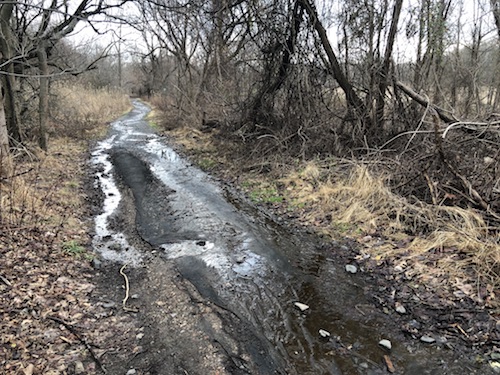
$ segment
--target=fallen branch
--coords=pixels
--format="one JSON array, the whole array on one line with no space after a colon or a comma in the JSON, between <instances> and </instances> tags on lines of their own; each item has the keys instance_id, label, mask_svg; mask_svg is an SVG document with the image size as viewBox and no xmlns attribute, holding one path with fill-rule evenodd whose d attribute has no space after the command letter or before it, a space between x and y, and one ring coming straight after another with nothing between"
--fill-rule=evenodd
<instances>
[{"instance_id":1,"label":"fallen branch","mask_svg":"<svg viewBox=\"0 0 500 375\"><path fill-rule=\"evenodd\" d=\"M132 308L127 307L126 304L129 297L129 293L130 289L129 282L127 275L124 272L125 267L126 269L127 264L124 264L121 268L119 272L124 278L125 282L125 296L122 302L122 306L124 311L133 312L138 312L138 309Z\"/></svg>"},{"instance_id":2,"label":"fallen branch","mask_svg":"<svg viewBox=\"0 0 500 375\"><path fill-rule=\"evenodd\" d=\"M12 179L29 173L35 169L33 168L31 168L27 170L22 172L17 173L17 174L5 177L0 177L0 182L3 181L7 181Z\"/></svg>"},{"instance_id":3,"label":"fallen branch","mask_svg":"<svg viewBox=\"0 0 500 375\"><path fill-rule=\"evenodd\" d=\"M477 131L481 134L489 130L499 131L500 129L499 124L500 126L500 121L496 121L488 123L486 122L474 122L458 121L450 124L443 132L442 137L444 139L449 131L453 128L458 127L464 127L469 130Z\"/></svg>"},{"instance_id":4,"label":"fallen branch","mask_svg":"<svg viewBox=\"0 0 500 375\"><path fill-rule=\"evenodd\" d=\"M435 105L431 103L428 99L423 96L419 94L409 87L403 83L398 81L394 84L400 89L407 95L416 102L424 107L434 109L437 114L441 120L448 124L461 122L451 114L448 114L446 110Z\"/></svg>"},{"instance_id":5,"label":"fallen branch","mask_svg":"<svg viewBox=\"0 0 500 375\"><path fill-rule=\"evenodd\" d=\"M85 338L81 336L78 332L73 326L59 318L52 316L48 316L47 318L57 323L62 325L76 337L85 347L88 350L92 357L94 361L99 367L104 374L108 373L107 372L103 365L90 345L86 340Z\"/></svg>"}]
</instances>

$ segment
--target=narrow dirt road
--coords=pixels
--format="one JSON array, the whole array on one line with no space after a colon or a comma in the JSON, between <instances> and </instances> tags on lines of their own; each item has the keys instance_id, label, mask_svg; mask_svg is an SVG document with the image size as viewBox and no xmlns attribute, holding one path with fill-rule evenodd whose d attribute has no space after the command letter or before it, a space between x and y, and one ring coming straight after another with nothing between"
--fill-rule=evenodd
<instances>
[{"instance_id":1,"label":"narrow dirt road","mask_svg":"<svg viewBox=\"0 0 500 375\"><path fill-rule=\"evenodd\" d=\"M150 109L140 101L134 101L134 110L112 124L109 137L97 145L92 157L96 172L96 184L102 192L102 213L96 217L95 248L104 261L100 267L101 294L118 306L118 314L131 315L140 333L131 338L131 345L136 345L133 354L111 353L107 355L108 371L113 374L384 374L390 371L403 374L486 374L489 369L475 364L473 359L456 350L453 343L436 336L431 344L404 336L395 322L396 312L381 311L365 297L366 283L361 272L349 273L331 248L327 250L314 238L287 228L269 216L257 210L237 192L219 183L181 158L149 127L145 117ZM379 345L380 340L390 340L391 350Z\"/></svg>"}]
</instances>

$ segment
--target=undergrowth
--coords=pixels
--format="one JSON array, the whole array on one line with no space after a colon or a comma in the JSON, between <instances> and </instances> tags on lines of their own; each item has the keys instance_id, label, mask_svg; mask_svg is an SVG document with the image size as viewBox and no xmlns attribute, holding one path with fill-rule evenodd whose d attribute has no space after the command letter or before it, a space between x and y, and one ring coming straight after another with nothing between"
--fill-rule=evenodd
<instances>
[{"instance_id":1,"label":"undergrowth","mask_svg":"<svg viewBox=\"0 0 500 375\"><path fill-rule=\"evenodd\" d=\"M129 97L123 92L104 89L97 89L81 84L68 85L62 82L53 85L52 90L55 99L52 103L51 107L52 127L52 133L56 136L67 136L82 139L87 139L103 135L103 126L106 122L116 118L128 111L131 107Z\"/></svg>"},{"instance_id":2,"label":"undergrowth","mask_svg":"<svg viewBox=\"0 0 500 375\"><path fill-rule=\"evenodd\" d=\"M500 286L500 236L498 231L491 231L479 211L452 206L436 206L398 196L389 189L384 176L375 176L366 166L348 161L342 166L340 162L333 170L318 163L308 163L302 171L295 171L279 180L286 185L289 197L310 207L304 219L311 223L326 215L331 218L327 224L333 236L339 224L348 225L366 234L372 234L390 240L379 246L367 247L368 252L379 259L421 256L433 251L445 252L450 255L441 257L438 267L449 272L450 276L464 278L470 267L474 268L478 276L488 283ZM458 263L456 254L466 255ZM394 244L405 239L404 246Z\"/></svg>"}]
</instances>

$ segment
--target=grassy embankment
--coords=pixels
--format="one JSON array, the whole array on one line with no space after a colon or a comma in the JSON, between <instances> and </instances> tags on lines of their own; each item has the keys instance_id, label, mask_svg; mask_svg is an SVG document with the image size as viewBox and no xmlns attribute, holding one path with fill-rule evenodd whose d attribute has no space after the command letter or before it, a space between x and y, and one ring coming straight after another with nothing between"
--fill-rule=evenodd
<instances>
[{"instance_id":1,"label":"grassy embankment","mask_svg":"<svg viewBox=\"0 0 500 375\"><path fill-rule=\"evenodd\" d=\"M83 365L87 374L95 373L95 364L88 360L88 353L80 342L51 319L55 317L72 325L81 324L86 327L85 336L94 340L95 321L89 299L89 293L93 288L88 273L91 254L89 230L91 226L88 198L85 189L85 182L88 166L88 140L105 134L107 122L119 116L129 108L130 103L127 96L78 86L62 86L55 87L52 93L57 99L57 106L52 109L52 116L48 152L44 152L33 145L27 145L25 149L14 150L12 163L5 163L0 188L0 291L2 308L0 312L0 372L8 374L61 374L75 371L75 367ZM103 339L108 336L104 331L95 335Z\"/></svg>"},{"instance_id":2,"label":"grassy embankment","mask_svg":"<svg viewBox=\"0 0 500 375\"><path fill-rule=\"evenodd\" d=\"M334 239L347 237L358 242L360 251L356 259L362 266L367 259L371 262L370 267L389 267L390 272L401 273L417 288L434 291L451 298L469 298L477 303L498 309L499 305L495 291L500 285L500 232L488 227L481 213L473 209L464 209L459 207L431 205L394 194L388 187L388 175L378 175L366 164L359 161L335 158L300 161L277 157L273 160L249 160L240 150L248 145L234 143L231 138L217 132L205 133L198 130L196 125L174 128L170 121L167 125L167 133L183 146L202 169L227 172L248 194L249 198L258 203L274 207L284 214L289 213L305 225L312 227L321 235Z\"/></svg>"}]
</instances>

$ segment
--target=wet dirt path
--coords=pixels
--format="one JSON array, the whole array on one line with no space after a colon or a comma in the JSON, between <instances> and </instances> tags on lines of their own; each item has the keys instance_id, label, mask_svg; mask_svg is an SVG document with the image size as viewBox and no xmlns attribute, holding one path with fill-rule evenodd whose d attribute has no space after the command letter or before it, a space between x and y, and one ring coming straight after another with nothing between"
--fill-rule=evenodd
<instances>
[{"instance_id":1,"label":"wet dirt path","mask_svg":"<svg viewBox=\"0 0 500 375\"><path fill-rule=\"evenodd\" d=\"M176 280L177 291L187 300L198 303L196 326L198 336L206 335L227 373L260 374L387 374L387 356L398 374L483 374L485 370L476 368L468 358L464 358L445 342L430 345L403 337L399 332L390 315L382 313L365 297L363 274L351 274L313 238L286 228L255 209L246 199L230 188L222 185L181 158L148 125L144 118L150 109L140 101L134 101L134 110L113 123L108 138L100 143L93 152L92 160L97 170L96 182L104 194L103 211L96 219L96 234L93 244L103 258L112 262L125 263L138 274L149 272L139 294L144 296L142 310L154 305L149 318L156 323L156 340L160 340L162 323L170 336L170 346L179 343L179 348L188 348L194 341L181 344L186 332L169 329L158 304L167 280ZM156 373L170 374L165 357L157 356ZM170 306L169 315L173 319L183 314L171 307L173 298L171 294L163 299ZM391 340L392 350L386 350L378 344L381 339ZM148 299L147 285L154 287L156 295ZM306 304L310 308L301 312L295 302ZM194 367L189 373L203 373L203 367ZM152 349L157 341L149 344Z\"/></svg>"}]
</instances>

